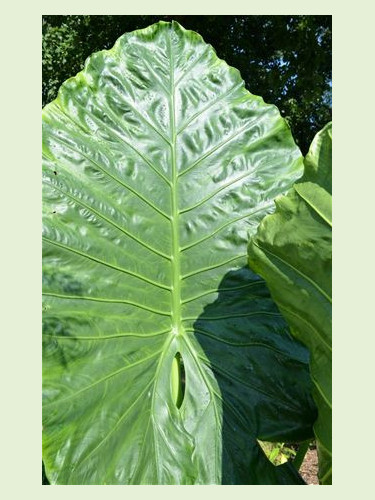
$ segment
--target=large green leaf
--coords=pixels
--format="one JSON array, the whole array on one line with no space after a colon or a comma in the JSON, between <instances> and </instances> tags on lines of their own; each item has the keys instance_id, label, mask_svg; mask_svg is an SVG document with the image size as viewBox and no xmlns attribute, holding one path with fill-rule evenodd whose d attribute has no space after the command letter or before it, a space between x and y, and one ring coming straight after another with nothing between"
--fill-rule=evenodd
<instances>
[{"instance_id":1,"label":"large green leaf","mask_svg":"<svg viewBox=\"0 0 375 500\"><path fill-rule=\"evenodd\" d=\"M302 157L277 109L245 90L238 71L227 66L198 35L175 24L161 23L120 37L113 49L91 55L82 73L64 83L56 100L43 110L44 252L44 420L43 455L48 479L54 484L234 484L303 483L290 464L275 468L266 458L255 439L304 439L312 434L315 406L309 395L308 350L293 340L263 281L246 267L246 242L266 213L272 210L274 196L286 191L301 174Z\"/></svg>"},{"instance_id":2,"label":"large green leaf","mask_svg":"<svg viewBox=\"0 0 375 500\"><path fill-rule=\"evenodd\" d=\"M318 418L314 426L318 446L319 462L319 476L321 484L332 484L331 452L332 448L332 369L331 365L332 355L332 298L332 183L331 179L332 161L332 124L328 123L315 137L305 161L305 173L301 182L296 184L288 195L276 200L276 212L263 220L249 246L249 255L250 265L265 278L274 299L287 320L295 337L308 346L311 352L311 375L313 383L313 394L318 410Z\"/></svg>"}]
</instances>

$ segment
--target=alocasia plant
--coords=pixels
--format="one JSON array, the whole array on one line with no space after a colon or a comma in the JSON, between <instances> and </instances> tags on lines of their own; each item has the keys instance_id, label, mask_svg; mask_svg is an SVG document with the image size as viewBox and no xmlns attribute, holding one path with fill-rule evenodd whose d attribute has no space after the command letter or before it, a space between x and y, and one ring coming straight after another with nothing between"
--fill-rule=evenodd
<instances>
[{"instance_id":1,"label":"alocasia plant","mask_svg":"<svg viewBox=\"0 0 375 500\"><path fill-rule=\"evenodd\" d=\"M289 463L276 468L268 461L256 440L302 440L311 436L316 409L310 395L307 349L291 337L286 324L270 297L264 281L246 267L246 242L264 216L273 210L273 198L289 189L302 173L302 157L277 109L247 91L238 71L228 66L198 34L183 29L179 24L160 23L122 36L111 50L92 54L81 73L64 83L56 100L43 109L43 182L44 360L43 455L47 476L52 484L299 484L304 482Z\"/></svg>"},{"instance_id":2,"label":"alocasia plant","mask_svg":"<svg viewBox=\"0 0 375 500\"><path fill-rule=\"evenodd\" d=\"M311 376L313 384L313 394L318 410L318 417L314 427L317 442L319 461L319 479L322 484L332 484L332 466L331 462L332 440L332 263L332 124L328 123L315 137L305 160L305 173L300 182L296 183L288 195L276 200L276 212L264 218L249 246L249 259L251 267L265 278L275 301L289 323L293 335L309 347L311 354Z\"/></svg>"}]
</instances>

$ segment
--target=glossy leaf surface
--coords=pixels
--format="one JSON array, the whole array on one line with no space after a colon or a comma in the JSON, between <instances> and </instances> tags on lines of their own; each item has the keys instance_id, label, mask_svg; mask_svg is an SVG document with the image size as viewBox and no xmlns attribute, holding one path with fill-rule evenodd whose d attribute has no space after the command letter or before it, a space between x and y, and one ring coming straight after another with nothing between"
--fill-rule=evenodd
<instances>
[{"instance_id":1,"label":"glossy leaf surface","mask_svg":"<svg viewBox=\"0 0 375 500\"><path fill-rule=\"evenodd\" d=\"M311 434L315 408L309 396L308 351L292 339L262 280L245 267L248 236L272 207L274 196L286 191L301 174L302 159L289 130L276 109L245 90L238 71L227 66L196 33L185 30L177 24L162 23L122 36L111 50L91 55L82 73L64 83L57 99L43 110L44 392L44 459L48 478L52 484L255 484L303 482L288 464L277 468L268 462L255 439L304 439Z\"/></svg>"},{"instance_id":2,"label":"glossy leaf surface","mask_svg":"<svg viewBox=\"0 0 375 500\"><path fill-rule=\"evenodd\" d=\"M263 220L256 235L249 245L249 259L251 267L265 278L272 296L291 327L291 332L311 350L311 375L314 389L313 394L318 410L318 418L314 426L318 446L319 464L319 476L321 484L332 484L332 478L332 330L332 183L331 179L332 161L332 126L330 122L315 137L305 161L305 172L302 182L296 184L288 195L276 200L276 212Z\"/></svg>"}]
</instances>

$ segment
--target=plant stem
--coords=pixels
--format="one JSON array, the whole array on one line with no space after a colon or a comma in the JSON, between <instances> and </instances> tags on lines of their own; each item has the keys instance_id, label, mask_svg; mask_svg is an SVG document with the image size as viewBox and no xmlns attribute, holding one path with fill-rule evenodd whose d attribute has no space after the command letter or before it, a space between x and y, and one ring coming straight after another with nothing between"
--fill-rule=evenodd
<instances>
[{"instance_id":1,"label":"plant stem","mask_svg":"<svg viewBox=\"0 0 375 500\"><path fill-rule=\"evenodd\" d=\"M298 451L293 461L293 464L297 471L299 470L301 466L305 456L308 450L310 442L310 440L303 441L305 442L300 443Z\"/></svg>"}]
</instances>

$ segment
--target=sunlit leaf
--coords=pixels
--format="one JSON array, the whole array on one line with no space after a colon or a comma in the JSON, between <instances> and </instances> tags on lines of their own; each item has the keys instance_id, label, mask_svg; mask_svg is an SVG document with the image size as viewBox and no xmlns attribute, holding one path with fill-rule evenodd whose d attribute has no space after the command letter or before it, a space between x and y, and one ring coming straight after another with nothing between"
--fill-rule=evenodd
<instances>
[{"instance_id":1,"label":"sunlit leaf","mask_svg":"<svg viewBox=\"0 0 375 500\"><path fill-rule=\"evenodd\" d=\"M246 268L246 242L266 213L272 211L274 197L286 191L302 173L302 157L277 109L245 90L239 72L220 60L199 35L176 24L161 23L120 37L113 49L91 55L83 71L62 86L57 99L43 110L43 142L44 358L44 423L43 454L48 480L53 484L258 484L303 482L291 466L273 467L257 444L256 438L272 440L305 439L311 435L314 412L307 369L308 351L293 340L281 315L273 303L263 280Z\"/></svg>"}]
</instances>

